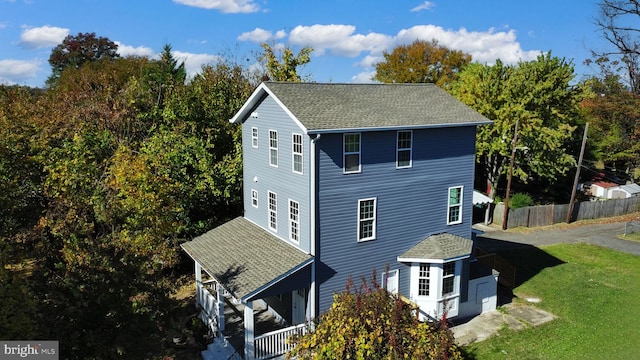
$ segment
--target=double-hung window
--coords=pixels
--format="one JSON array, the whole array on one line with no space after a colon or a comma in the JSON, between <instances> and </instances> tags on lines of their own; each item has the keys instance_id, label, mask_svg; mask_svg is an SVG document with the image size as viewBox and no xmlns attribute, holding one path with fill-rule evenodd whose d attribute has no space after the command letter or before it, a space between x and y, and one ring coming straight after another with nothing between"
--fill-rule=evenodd
<instances>
[{"instance_id":1,"label":"double-hung window","mask_svg":"<svg viewBox=\"0 0 640 360\"><path fill-rule=\"evenodd\" d=\"M290 240L295 241L293 242L299 243L300 229L299 218L300 220L299 213L299 203L293 200L289 200L289 226L290 230L289 232L290 236Z\"/></svg>"},{"instance_id":2,"label":"double-hung window","mask_svg":"<svg viewBox=\"0 0 640 360\"><path fill-rule=\"evenodd\" d=\"M275 130L269 130L269 161L271 166L277 167L278 165L278 132Z\"/></svg>"},{"instance_id":3,"label":"double-hung window","mask_svg":"<svg viewBox=\"0 0 640 360\"><path fill-rule=\"evenodd\" d=\"M361 144L360 133L347 133L343 135L343 173L359 173L361 170Z\"/></svg>"},{"instance_id":4,"label":"double-hung window","mask_svg":"<svg viewBox=\"0 0 640 360\"><path fill-rule=\"evenodd\" d=\"M370 199L364 199L358 201L358 241L362 241L371 240L375 239L376 235L376 198Z\"/></svg>"},{"instance_id":5,"label":"double-hung window","mask_svg":"<svg viewBox=\"0 0 640 360\"><path fill-rule=\"evenodd\" d=\"M462 223L462 192L463 188L461 185L457 187L452 187L448 189L448 211L447 224L457 224Z\"/></svg>"},{"instance_id":6,"label":"double-hung window","mask_svg":"<svg viewBox=\"0 0 640 360\"><path fill-rule=\"evenodd\" d=\"M397 143L396 166L398 168L410 168L412 165L412 131L397 131Z\"/></svg>"},{"instance_id":7,"label":"double-hung window","mask_svg":"<svg viewBox=\"0 0 640 360\"><path fill-rule=\"evenodd\" d=\"M302 139L303 139L301 134L295 134L295 132L292 136L292 146L293 144L292 152L293 156L292 161L292 169L294 173L303 174L303 150Z\"/></svg>"},{"instance_id":8,"label":"double-hung window","mask_svg":"<svg viewBox=\"0 0 640 360\"><path fill-rule=\"evenodd\" d=\"M454 291L455 269L455 262L449 262L443 264L443 268L442 291L442 296L453 293Z\"/></svg>"},{"instance_id":9,"label":"double-hung window","mask_svg":"<svg viewBox=\"0 0 640 360\"><path fill-rule=\"evenodd\" d=\"M258 191L253 189L251 191L251 202L253 207L258 208Z\"/></svg>"},{"instance_id":10,"label":"double-hung window","mask_svg":"<svg viewBox=\"0 0 640 360\"><path fill-rule=\"evenodd\" d=\"M251 134L252 147L254 148L258 148L258 128L256 127L252 127L251 130L252 131Z\"/></svg>"},{"instance_id":11,"label":"double-hung window","mask_svg":"<svg viewBox=\"0 0 640 360\"><path fill-rule=\"evenodd\" d=\"M422 263L419 265L418 282L418 296L429 296L430 292L430 264L426 263Z\"/></svg>"},{"instance_id":12,"label":"double-hung window","mask_svg":"<svg viewBox=\"0 0 640 360\"><path fill-rule=\"evenodd\" d=\"M268 194L268 214L269 228L272 230L277 231L277 194L273 192L269 191Z\"/></svg>"}]
</instances>

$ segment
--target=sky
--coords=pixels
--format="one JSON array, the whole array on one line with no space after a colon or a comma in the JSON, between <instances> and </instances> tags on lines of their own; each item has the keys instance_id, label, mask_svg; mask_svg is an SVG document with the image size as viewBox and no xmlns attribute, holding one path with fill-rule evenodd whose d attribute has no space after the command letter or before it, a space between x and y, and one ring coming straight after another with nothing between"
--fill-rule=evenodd
<instances>
[{"instance_id":1,"label":"sky","mask_svg":"<svg viewBox=\"0 0 640 360\"><path fill-rule=\"evenodd\" d=\"M493 64L497 58L508 64L535 59L539 54L551 51L551 55L573 61L577 79L594 72L582 63L590 57L590 49L601 49L605 44L592 21L598 12L594 0L540 0L534 1L506 0L265 0L0 0L0 83L42 87L51 72L48 59L52 49L68 35L91 32L114 41L121 56L133 55L157 57L165 44L171 44L174 57L185 62L189 75L197 74L203 64L213 64L224 59L250 66L255 66L261 43L268 42L275 50L286 46L297 52L303 47L314 48L310 63L299 69L299 73L316 82L371 82L376 63L384 59L384 53L417 40L436 40L442 45L471 54L474 62Z\"/></svg>"}]
</instances>

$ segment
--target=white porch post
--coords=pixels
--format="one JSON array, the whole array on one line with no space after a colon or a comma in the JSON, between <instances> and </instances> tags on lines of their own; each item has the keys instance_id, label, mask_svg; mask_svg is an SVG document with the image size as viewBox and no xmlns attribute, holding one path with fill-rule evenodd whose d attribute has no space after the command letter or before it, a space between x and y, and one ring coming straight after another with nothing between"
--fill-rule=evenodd
<instances>
[{"instance_id":1,"label":"white porch post","mask_svg":"<svg viewBox=\"0 0 640 360\"><path fill-rule=\"evenodd\" d=\"M195 262L195 276L196 284L195 282L196 292L196 308L197 306L198 308L201 303L200 295L200 291L198 291L198 287L200 286L202 282L201 266L196 260Z\"/></svg>"},{"instance_id":2,"label":"white porch post","mask_svg":"<svg viewBox=\"0 0 640 360\"><path fill-rule=\"evenodd\" d=\"M220 283L217 283L216 288L217 299L218 311L217 309L218 315L218 335L221 339L223 337L223 333L222 333L225 329L225 325L224 304L225 304L223 292L224 290Z\"/></svg>"},{"instance_id":3,"label":"white porch post","mask_svg":"<svg viewBox=\"0 0 640 360\"><path fill-rule=\"evenodd\" d=\"M315 261L313 261L311 265L311 282L308 297L308 301L310 309L307 312L307 320L306 318L308 324L312 324L314 322L312 321L316 316L316 292L315 269Z\"/></svg>"},{"instance_id":4,"label":"white porch post","mask_svg":"<svg viewBox=\"0 0 640 360\"><path fill-rule=\"evenodd\" d=\"M254 360L255 351L254 346L254 325L253 302L249 301L244 304L244 314L245 352L245 360Z\"/></svg>"},{"instance_id":5,"label":"white porch post","mask_svg":"<svg viewBox=\"0 0 640 360\"><path fill-rule=\"evenodd\" d=\"M491 203L488 203L487 206L487 208L485 212L485 217L484 224L487 225L489 224L490 216Z\"/></svg>"}]
</instances>

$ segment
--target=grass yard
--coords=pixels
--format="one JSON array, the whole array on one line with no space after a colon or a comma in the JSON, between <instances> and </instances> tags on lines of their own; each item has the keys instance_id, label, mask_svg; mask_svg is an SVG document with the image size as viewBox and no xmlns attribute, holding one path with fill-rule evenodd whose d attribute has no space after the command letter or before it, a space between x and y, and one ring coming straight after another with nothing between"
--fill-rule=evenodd
<instances>
[{"instance_id":1,"label":"grass yard","mask_svg":"<svg viewBox=\"0 0 640 360\"><path fill-rule=\"evenodd\" d=\"M501 254L507 258L518 258L522 263L513 262L518 267L522 266L531 276L514 290L516 303L527 297L536 297L542 300L537 306L558 316L556 320L539 327L517 332L506 329L493 338L466 347L468 358L481 360L490 359L640 359L640 261L640 257L586 244L561 244L542 248L543 252L536 252L511 254L507 253ZM552 267L539 266L537 272L531 272L539 259L548 263L548 257L559 259Z\"/></svg>"}]
</instances>

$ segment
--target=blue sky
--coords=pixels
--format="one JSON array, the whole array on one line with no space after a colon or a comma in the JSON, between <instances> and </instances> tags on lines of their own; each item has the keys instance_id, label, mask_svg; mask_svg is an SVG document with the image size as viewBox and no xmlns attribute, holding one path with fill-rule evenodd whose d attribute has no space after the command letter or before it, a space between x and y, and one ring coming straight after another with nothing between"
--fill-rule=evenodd
<instances>
[{"instance_id":1,"label":"blue sky","mask_svg":"<svg viewBox=\"0 0 640 360\"><path fill-rule=\"evenodd\" d=\"M369 82L375 70L375 63L383 58L383 52L418 39L427 40L435 39L445 46L472 54L474 61L491 64L498 58L507 63L533 59L542 52L552 51L552 55L573 60L578 78L592 71L581 64L589 57L589 49L605 46L592 22L597 13L595 0L540 0L536 1L500 0L394 0L95 0L0 0L0 83L42 86L51 71L47 61L52 48L69 35L92 32L118 43L120 55L157 56L165 43L171 44L176 57L185 61L190 74L197 72L202 64L215 63L221 56L253 66L262 41L277 47L288 46L297 51L305 45L314 48L311 62L300 71L318 82Z\"/></svg>"}]
</instances>

